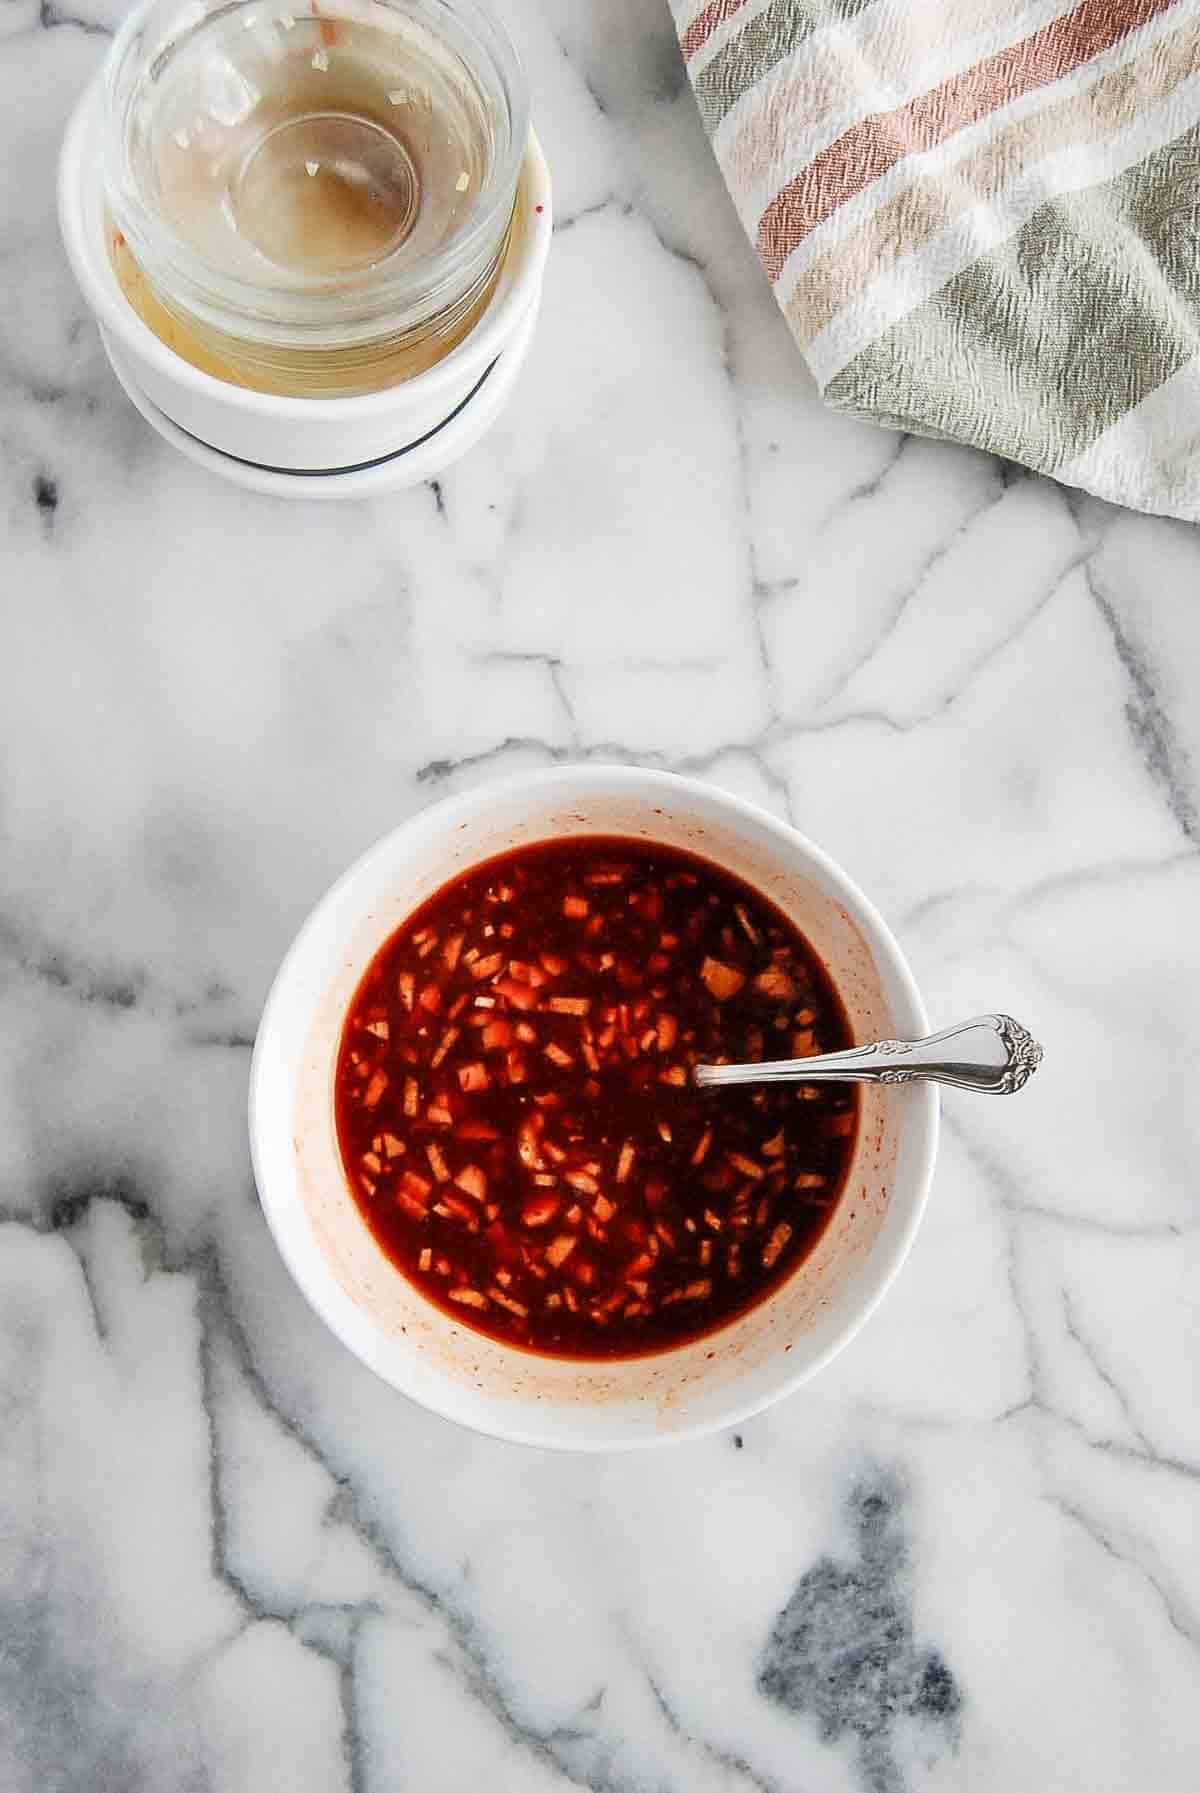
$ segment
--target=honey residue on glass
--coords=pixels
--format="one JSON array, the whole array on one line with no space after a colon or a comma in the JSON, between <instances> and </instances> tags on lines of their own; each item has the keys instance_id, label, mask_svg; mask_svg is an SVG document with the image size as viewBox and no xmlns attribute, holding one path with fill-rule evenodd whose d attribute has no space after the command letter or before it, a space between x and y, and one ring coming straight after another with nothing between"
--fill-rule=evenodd
<instances>
[{"instance_id":1,"label":"honey residue on glass","mask_svg":"<svg viewBox=\"0 0 1200 1793\"><path fill-rule=\"evenodd\" d=\"M111 225L109 233L110 256L116 277L126 300L151 331L182 360L216 378L243 388L286 396L347 396L397 385L436 364L467 336L490 301L502 268L502 261L471 307L457 318L452 328L416 340L371 346L370 350L284 350L246 342L205 327L195 318L168 309L133 256L122 233Z\"/></svg>"}]
</instances>

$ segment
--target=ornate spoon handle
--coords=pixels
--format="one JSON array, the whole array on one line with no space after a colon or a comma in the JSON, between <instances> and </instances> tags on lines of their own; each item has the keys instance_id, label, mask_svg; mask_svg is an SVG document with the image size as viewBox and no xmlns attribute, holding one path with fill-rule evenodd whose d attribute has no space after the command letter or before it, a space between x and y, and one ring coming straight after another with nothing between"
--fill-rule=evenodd
<instances>
[{"instance_id":1,"label":"ornate spoon handle","mask_svg":"<svg viewBox=\"0 0 1200 1793\"><path fill-rule=\"evenodd\" d=\"M709 1087L751 1083L841 1081L893 1083L930 1080L983 1093L1011 1094L1023 1087L1042 1060L1042 1048L1022 1024L1003 1013L979 1017L914 1042L882 1041L834 1053L807 1058L739 1065L700 1065L694 1071L696 1083Z\"/></svg>"}]
</instances>

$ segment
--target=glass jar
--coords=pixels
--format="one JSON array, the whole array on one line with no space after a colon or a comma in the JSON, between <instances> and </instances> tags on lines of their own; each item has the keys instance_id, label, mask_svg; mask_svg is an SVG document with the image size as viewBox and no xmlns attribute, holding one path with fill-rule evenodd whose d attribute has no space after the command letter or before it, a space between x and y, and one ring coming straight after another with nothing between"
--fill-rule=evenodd
<instances>
[{"instance_id":1,"label":"glass jar","mask_svg":"<svg viewBox=\"0 0 1200 1793\"><path fill-rule=\"evenodd\" d=\"M106 65L104 171L114 269L127 299L153 331L185 360L237 385L299 396L343 396L392 386L434 364L467 334L487 304L505 257L528 130L528 101L517 54L495 21L473 0L233 0L227 5L157 0L125 21Z\"/></svg>"}]
</instances>

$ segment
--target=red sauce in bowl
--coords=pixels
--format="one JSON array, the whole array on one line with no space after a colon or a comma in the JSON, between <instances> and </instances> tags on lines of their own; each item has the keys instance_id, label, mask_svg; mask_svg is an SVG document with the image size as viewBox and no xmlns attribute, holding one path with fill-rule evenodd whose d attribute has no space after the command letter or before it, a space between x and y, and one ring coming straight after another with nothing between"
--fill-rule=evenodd
<instances>
[{"instance_id":1,"label":"red sauce in bowl","mask_svg":"<svg viewBox=\"0 0 1200 1793\"><path fill-rule=\"evenodd\" d=\"M335 1073L336 1126L347 1181L379 1246L424 1295L459 1321L509 1344L559 1358L629 1357L666 1349L711 1332L765 1297L806 1256L828 1223L852 1153L859 1109L853 1086L794 1084L701 1091L690 1077L694 1064L807 1055L852 1044L844 1012L825 971L800 933L770 901L726 870L678 849L617 838L581 837L528 847L480 865L436 893L382 946L357 989L345 1023Z\"/></svg>"}]
</instances>

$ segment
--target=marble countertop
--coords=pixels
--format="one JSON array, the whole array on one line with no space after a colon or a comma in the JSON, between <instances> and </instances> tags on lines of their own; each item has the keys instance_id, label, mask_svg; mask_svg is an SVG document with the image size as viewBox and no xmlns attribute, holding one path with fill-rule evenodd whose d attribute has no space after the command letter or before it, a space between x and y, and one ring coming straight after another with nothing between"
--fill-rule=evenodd
<instances>
[{"instance_id":1,"label":"marble countertop","mask_svg":"<svg viewBox=\"0 0 1200 1793\"><path fill-rule=\"evenodd\" d=\"M1200 539L1192 528L1117 511L972 452L877 432L819 408L722 191L658 0L544 0L511 8L557 183L558 222L540 331L508 414L440 483L364 507L287 506L220 486L158 442L119 392L63 261L52 208L56 143L118 10L104 1L9 0L0 23L0 441L0 1788L6 1793L537 1793L574 1785L595 1793L1191 1792L1200 1742L1200 1432L1198 1155ZM419 805L507 771L580 757L687 769L793 818L866 885L902 938L938 1022L999 1005L1030 1021L1048 1048L1040 1077L1013 1103L949 1096L934 1196L910 1263L865 1332L807 1389L736 1433L631 1458L551 1457L475 1438L410 1406L355 1363L304 1306L267 1235L250 1178L244 1120L248 1052L273 968L312 900L359 850Z\"/></svg>"}]
</instances>

